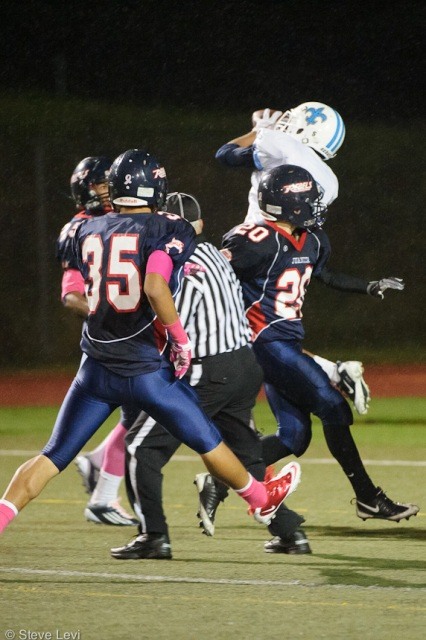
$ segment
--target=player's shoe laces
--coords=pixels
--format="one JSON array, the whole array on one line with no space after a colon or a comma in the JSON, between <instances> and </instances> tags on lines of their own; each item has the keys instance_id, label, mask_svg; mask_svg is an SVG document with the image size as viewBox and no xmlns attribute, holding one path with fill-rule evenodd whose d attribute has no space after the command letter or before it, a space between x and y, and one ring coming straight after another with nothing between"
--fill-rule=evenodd
<instances>
[{"instance_id":1,"label":"player's shoe laces","mask_svg":"<svg viewBox=\"0 0 426 640\"><path fill-rule=\"evenodd\" d=\"M139 520L128 513L126 511L120 504L119 499L106 505L98 504L87 504L84 513L86 520L98 524L102 524L116 526L134 526L139 524Z\"/></svg>"},{"instance_id":2,"label":"player's shoe laces","mask_svg":"<svg viewBox=\"0 0 426 640\"><path fill-rule=\"evenodd\" d=\"M96 486L99 476L100 471L98 467L95 466L91 460L89 455L79 455L75 460L76 467L82 479L84 488L86 492L90 495L92 494Z\"/></svg>"},{"instance_id":3,"label":"player's shoe laces","mask_svg":"<svg viewBox=\"0 0 426 640\"><path fill-rule=\"evenodd\" d=\"M253 510L249 510L257 521L263 524L269 525L283 501L296 489L300 481L301 471L300 465L296 462L292 462L283 467L279 474L269 481L264 483L267 493L267 502L263 507L259 507Z\"/></svg>"},{"instance_id":4,"label":"player's shoe laces","mask_svg":"<svg viewBox=\"0 0 426 640\"><path fill-rule=\"evenodd\" d=\"M408 520L411 516L415 516L419 510L418 506L410 503L406 504L397 502L396 503L389 499L381 488L377 486L378 492L372 503L366 504L355 498L350 502L356 504L356 513L358 517L365 520L372 518L389 520L398 522L404 518Z\"/></svg>"},{"instance_id":5,"label":"player's shoe laces","mask_svg":"<svg viewBox=\"0 0 426 640\"><path fill-rule=\"evenodd\" d=\"M203 529L203 533L208 536L213 536L215 529L214 522L217 509L221 501L219 497L214 478L208 473L200 473L195 476L194 484L196 485L199 497L199 506L197 514L197 517L201 519L199 526Z\"/></svg>"},{"instance_id":6,"label":"player's shoe laces","mask_svg":"<svg viewBox=\"0 0 426 640\"><path fill-rule=\"evenodd\" d=\"M112 557L118 559L172 559L171 547L169 539L166 534L140 534L126 545L121 547L113 548L110 551Z\"/></svg>"},{"instance_id":7,"label":"player's shoe laces","mask_svg":"<svg viewBox=\"0 0 426 640\"><path fill-rule=\"evenodd\" d=\"M312 553L309 542L303 529L299 528L293 533L293 535L287 538L282 538L277 536L264 543L264 551L267 553L282 553L291 555L308 554Z\"/></svg>"},{"instance_id":8,"label":"player's shoe laces","mask_svg":"<svg viewBox=\"0 0 426 640\"><path fill-rule=\"evenodd\" d=\"M345 362L337 361L337 371L341 380L337 383L338 388L351 399L357 412L361 415L366 414L369 408L369 403L371 399L370 394L370 390L363 377L364 369L361 361L347 361Z\"/></svg>"}]
</instances>

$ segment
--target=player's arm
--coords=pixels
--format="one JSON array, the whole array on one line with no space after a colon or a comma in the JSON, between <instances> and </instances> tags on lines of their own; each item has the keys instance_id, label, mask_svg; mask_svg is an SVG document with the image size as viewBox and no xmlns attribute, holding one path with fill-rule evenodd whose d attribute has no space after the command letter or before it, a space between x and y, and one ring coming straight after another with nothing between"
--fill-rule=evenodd
<instances>
[{"instance_id":1,"label":"player's arm","mask_svg":"<svg viewBox=\"0 0 426 640\"><path fill-rule=\"evenodd\" d=\"M158 250L149 255L144 283L144 291L155 314L167 331L171 347L170 361L174 364L176 377L182 378L190 366L191 358L191 344L188 337L181 324L168 283L173 269L173 261L167 253Z\"/></svg>"},{"instance_id":2,"label":"player's arm","mask_svg":"<svg viewBox=\"0 0 426 640\"><path fill-rule=\"evenodd\" d=\"M80 317L87 318L89 313L89 309L87 301L84 295L83 295L78 292L70 292L64 297L63 301L64 307L68 309Z\"/></svg>"},{"instance_id":3,"label":"player's arm","mask_svg":"<svg viewBox=\"0 0 426 640\"><path fill-rule=\"evenodd\" d=\"M61 298L64 306L77 315L84 318L88 317L89 309L85 295L85 290L83 277L77 269L68 269L63 272L61 292Z\"/></svg>"},{"instance_id":4,"label":"player's arm","mask_svg":"<svg viewBox=\"0 0 426 640\"><path fill-rule=\"evenodd\" d=\"M386 289L403 290L405 285L402 279L393 277L385 278L378 281L367 281L358 277L339 272L332 271L329 267L324 266L319 274L315 274L318 279L328 286L341 291L356 293L366 294L383 299Z\"/></svg>"}]
</instances>

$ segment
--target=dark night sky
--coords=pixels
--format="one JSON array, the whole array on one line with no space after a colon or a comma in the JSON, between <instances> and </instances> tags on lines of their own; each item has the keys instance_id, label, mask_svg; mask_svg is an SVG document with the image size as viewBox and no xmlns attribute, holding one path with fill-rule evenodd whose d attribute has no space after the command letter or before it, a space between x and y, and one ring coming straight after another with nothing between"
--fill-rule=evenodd
<instances>
[{"instance_id":1,"label":"dark night sky","mask_svg":"<svg viewBox=\"0 0 426 640\"><path fill-rule=\"evenodd\" d=\"M2 24L0 86L4 90L39 90L66 93L92 99L112 99L117 102L142 101L150 105L183 104L245 110L266 105L290 106L312 98L331 103L349 119L378 119L393 120L420 117L424 18L424 1L401 2L374 0L364 2L327 0L224 1L220 3L200 0L195 2L164 0L85 1L29 0L22 2L1 2L0 19Z\"/></svg>"}]
</instances>

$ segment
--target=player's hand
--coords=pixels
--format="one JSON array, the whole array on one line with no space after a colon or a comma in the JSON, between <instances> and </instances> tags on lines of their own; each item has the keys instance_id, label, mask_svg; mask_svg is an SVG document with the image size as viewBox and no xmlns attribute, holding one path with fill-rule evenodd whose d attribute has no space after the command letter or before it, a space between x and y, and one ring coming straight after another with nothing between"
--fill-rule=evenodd
<instances>
[{"instance_id":1,"label":"player's hand","mask_svg":"<svg viewBox=\"0 0 426 640\"><path fill-rule=\"evenodd\" d=\"M275 111L271 109L267 108L262 111L254 112L252 117L253 127L253 131L259 132L262 129L273 129L276 123L281 116L283 111Z\"/></svg>"},{"instance_id":2,"label":"player's hand","mask_svg":"<svg viewBox=\"0 0 426 640\"><path fill-rule=\"evenodd\" d=\"M384 278L378 281L374 281L370 282L367 288L367 293L374 297L384 298L384 293L387 289L404 290L405 284L403 280L399 278L393 277L388 278Z\"/></svg>"},{"instance_id":3,"label":"player's hand","mask_svg":"<svg viewBox=\"0 0 426 640\"><path fill-rule=\"evenodd\" d=\"M170 359L174 366L175 370L175 377L181 379L186 373L191 363L192 354L191 352L192 346L189 340L185 344L175 343L175 342L171 344Z\"/></svg>"}]
</instances>

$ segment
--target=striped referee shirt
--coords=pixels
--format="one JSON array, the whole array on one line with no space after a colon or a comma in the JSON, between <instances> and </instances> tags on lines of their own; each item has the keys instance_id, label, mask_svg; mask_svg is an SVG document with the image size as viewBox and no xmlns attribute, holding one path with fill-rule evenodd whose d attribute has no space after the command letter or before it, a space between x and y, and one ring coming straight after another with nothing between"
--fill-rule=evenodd
<instances>
[{"instance_id":1,"label":"striped referee shirt","mask_svg":"<svg viewBox=\"0 0 426 640\"><path fill-rule=\"evenodd\" d=\"M239 349L250 343L250 329L246 318L240 284L231 266L218 249L208 242L200 242L184 268L185 275L180 289L175 299L176 306L182 323L192 343L194 358L201 358Z\"/></svg>"}]
</instances>

